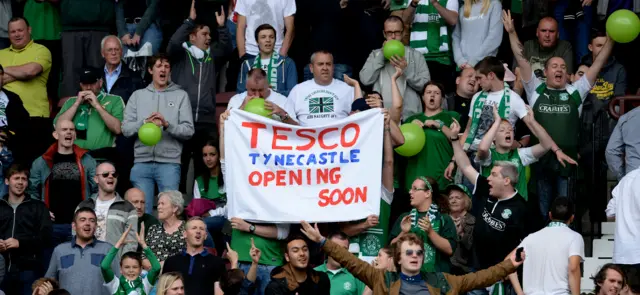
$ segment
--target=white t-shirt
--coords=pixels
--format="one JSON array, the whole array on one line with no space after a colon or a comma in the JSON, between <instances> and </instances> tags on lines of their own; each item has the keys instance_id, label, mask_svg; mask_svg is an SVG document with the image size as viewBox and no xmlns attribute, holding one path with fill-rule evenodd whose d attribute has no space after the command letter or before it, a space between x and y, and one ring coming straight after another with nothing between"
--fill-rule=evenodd
<instances>
[{"instance_id":1,"label":"white t-shirt","mask_svg":"<svg viewBox=\"0 0 640 295\"><path fill-rule=\"evenodd\" d=\"M108 216L108 211L110 207L114 202L115 198L107 201L103 201L96 197L96 202L95 211L97 219L97 225L95 235L98 240L102 241L106 241L107 220Z\"/></svg>"},{"instance_id":2,"label":"white t-shirt","mask_svg":"<svg viewBox=\"0 0 640 295\"><path fill-rule=\"evenodd\" d=\"M351 110L351 106L354 99L354 88L339 80L333 79L330 85L324 86L317 84L314 79L310 79L295 86L290 92L287 103L291 105L290 108L295 112L295 116L291 116L302 126L320 126L348 116Z\"/></svg>"},{"instance_id":3,"label":"white t-shirt","mask_svg":"<svg viewBox=\"0 0 640 295\"><path fill-rule=\"evenodd\" d=\"M526 258L523 268L523 279L524 293L528 295L547 295L551 294L558 295L571 294L569 285L568 274L569 258L572 256L579 256L583 261L584 255L584 242L582 236L578 233L565 226L557 226L555 227L547 227L526 237L518 247L524 247Z\"/></svg>"},{"instance_id":4,"label":"white t-shirt","mask_svg":"<svg viewBox=\"0 0 640 295\"><path fill-rule=\"evenodd\" d=\"M488 93L480 116L477 131L472 145L471 150L475 151L485 133L489 130L494 121L493 112L493 105L499 106L505 93L504 94L505 89ZM515 131L516 121L525 117L527 113L527 110L524 102L520 96L509 88L510 104L510 110L508 119ZM470 109L468 114L471 123L473 116L475 103L482 92L478 92L473 96Z\"/></svg>"},{"instance_id":5,"label":"white t-shirt","mask_svg":"<svg viewBox=\"0 0 640 295\"><path fill-rule=\"evenodd\" d=\"M533 107L538 99L539 95L536 90L544 81L537 78L535 74L532 74L532 79L529 81L523 81L523 85L528 98L529 104ZM586 76L582 76L579 80L572 84L569 85L577 90L583 103L592 88ZM582 103L578 109L579 115L581 114L582 108Z\"/></svg>"},{"instance_id":6,"label":"white t-shirt","mask_svg":"<svg viewBox=\"0 0 640 295\"><path fill-rule=\"evenodd\" d=\"M640 264L640 168L627 173L614 189L612 193L612 198L609 203L606 212L609 217L615 216L616 222L615 226L613 263L626 264Z\"/></svg>"},{"instance_id":7,"label":"white t-shirt","mask_svg":"<svg viewBox=\"0 0 640 295\"><path fill-rule=\"evenodd\" d=\"M6 110L9 101L7 96L4 92L0 90L0 127L8 126L7 125L7 121Z\"/></svg>"},{"instance_id":8,"label":"white t-shirt","mask_svg":"<svg viewBox=\"0 0 640 295\"><path fill-rule=\"evenodd\" d=\"M275 104L281 108L286 111L292 118L294 114L294 110L289 108L291 107L287 103L287 97L284 96L272 90L269 90L270 93L266 100L271 102ZM244 100L247 96L248 92L247 91L234 95L230 100L227 106L227 111L233 108L237 109L241 107ZM281 118L276 115L271 116L274 120L281 121Z\"/></svg>"},{"instance_id":9,"label":"white t-shirt","mask_svg":"<svg viewBox=\"0 0 640 295\"><path fill-rule=\"evenodd\" d=\"M284 18L296 14L296 5L294 0L237 0L235 8L235 12L246 17L247 24L245 32L245 47L246 53L256 56L260 52L255 37L255 32L256 28L263 24L269 24L276 29L276 36L275 51L279 52L284 39L285 23Z\"/></svg>"}]
</instances>

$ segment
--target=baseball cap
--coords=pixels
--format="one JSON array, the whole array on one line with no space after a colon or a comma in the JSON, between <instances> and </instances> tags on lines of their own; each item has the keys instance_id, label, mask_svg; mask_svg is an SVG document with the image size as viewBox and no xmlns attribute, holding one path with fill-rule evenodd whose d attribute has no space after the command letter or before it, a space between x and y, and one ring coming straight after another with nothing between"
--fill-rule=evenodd
<instances>
[{"instance_id":1,"label":"baseball cap","mask_svg":"<svg viewBox=\"0 0 640 295\"><path fill-rule=\"evenodd\" d=\"M93 68L83 68L80 73L80 83L83 84L91 84L95 83L102 78L102 74L99 69Z\"/></svg>"},{"instance_id":2,"label":"baseball cap","mask_svg":"<svg viewBox=\"0 0 640 295\"><path fill-rule=\"evenodd\" d=\"M447 186L445 192L448 194L450 191L455 189L464 193L469 197L473 196L472 195L471 191L465 186L462 184L451 184Z\"/></svg>"}]
</instances>

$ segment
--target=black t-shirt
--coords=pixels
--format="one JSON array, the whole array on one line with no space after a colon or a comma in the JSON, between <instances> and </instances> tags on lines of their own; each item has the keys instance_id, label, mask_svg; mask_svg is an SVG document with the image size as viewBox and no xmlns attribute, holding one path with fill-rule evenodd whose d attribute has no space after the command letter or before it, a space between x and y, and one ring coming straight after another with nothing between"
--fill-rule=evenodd
<instances>
[{"instance_id":1,"label":"black t-shirt","mask_svg":"<svg viewBox=\"0 0 640 295\"><path fill-rule=\"evenodd\" d=\"M303 282L299 284L298 288L297 288L289 294L310 295L330 295L330 282L326 273L317 272L316 274L319 275L319 280L317 284L312 280L310 276Z\"/></svg>"},{"instance_id":2,"label":"black t-shirt","mask_svg":"<svg viewBox=\"0 0 640 295\"><path fill-rule=\"evenodd\" d=\"M460 118L459 122L462 129L463 131L466 126L468 121L468 114L470 109L471 103L471 99L464 98L460 96L456 93L454 99L454 111L460 114Z\"/></svg>"},{"instance_id":3,"label":"black t-shirt","mask_svg":"<svg viewBox=\"0 0 640 295\"><path fill-rule=\"evenodd\" d=\"M214 283L220 280L226 272L225 264L221 258L210 254L206 250L192 257L184 251L168 258L165 262L163 269L163 273L175 271L181 273L184 279L185 294L194 295L209 295L214 293Z\"/></svg>"},{"instance_id":4,"label":"black t-shirt","mask_svg":"<svg viewBox=\"0 0 640 295\"><path fill-rule=\"evenodd\" d=\"M483 206L475 216L476 220L473 236L477 269L485 269L498 263L504 260L509 253L518 246L521 241L527 234L527 228L526 224L529 216L526 202L522 196L516 194L512 197L507 199L499 200L489 195L489 185L486 177L479 175L475 186L474 197L478 199Z\"/></svg>"},{"instance_id":5,"label":"black t-shirt","mask_svg":"<svg viewBox=\"0 0 640 295\"><path fill-rule=\"evenodd\" d=\"M77 163L75 153L66 155L57 153L53 157L53 165L48 179L49 183L48 189L49 203L49 208L55 217L54 223L59 224L71 224L75 209L82 200L83 191L82 188L80 170Z\"/></svg>"}]
</instances>

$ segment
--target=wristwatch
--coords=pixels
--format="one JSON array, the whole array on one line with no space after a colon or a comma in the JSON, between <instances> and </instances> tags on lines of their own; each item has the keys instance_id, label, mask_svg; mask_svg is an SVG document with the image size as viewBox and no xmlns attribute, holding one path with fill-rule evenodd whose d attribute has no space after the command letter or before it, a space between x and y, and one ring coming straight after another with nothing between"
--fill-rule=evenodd
<instances>
[{"instance_id":1,"label":"wristwatch","mask_svg":"<svg viewBox=\"0 0 640 295\"><path fill-rule=\"evenodd\" d=\"M253 232L254 234L256 229L255 225L251 224L249 228L249 232L253 234Z\"/></svg>"}]
</instances>

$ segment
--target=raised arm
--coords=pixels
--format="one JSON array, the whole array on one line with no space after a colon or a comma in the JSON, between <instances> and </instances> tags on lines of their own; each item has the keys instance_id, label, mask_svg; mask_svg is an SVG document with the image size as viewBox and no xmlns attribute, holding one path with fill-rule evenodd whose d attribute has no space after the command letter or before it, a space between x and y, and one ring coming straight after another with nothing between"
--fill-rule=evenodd
<instances>
[{"instance_id":1,"label":"raised arm","mask_svg":"<svg viewBox=\"0 0 640 295\"><path fill-rule=\"evenodd\" d=\"M475 183L479 174L473 167L470 162L470 161L459 142L461 137L454 137L456 138L451 138L455 161L459 168L467 179L475 185ZM453 133L459 133L460 129L459 123L456 121L453 122L450 128Z\"/></svg>"},{"instance_id":2,"label":"raised arm","mask_svg":"<svg viewBox=\"0 0 640 295\"><path fill-rule=\"evenodd\" d=\"M389 192L393 192L394 186L394 176L393 178L394 170L394 154L391 135L391 130L390 126L396 123L391 121L388 115L385 119L385 124L383 146L383 157L382 180L382 184Z\"/></svg>"},{"instance_id":3,"label":"raised arm","mask_svg":"<svg viewBox=\"0 0 640 295\"><path fill-rule=\"evenodd\" d=\"M510 11L502 11L503 24L505 29L509 36L509 40L514 57L522 75L522 80L526 82L531 80L533 72L530 64L524 55L524 47L520 41L516 32L511 15Z\"/></svg>"},{"instance_id":4,"label":"raised arm","mask_svg":"<svg viewBox=\"0 0 640 295\"><path fill-rule=\"evenodd\" d=\"M601 70L607 62L610 56L615 42L607 35L607 40L599 53L595 58L591 66L584 75L585 75L590 85L594 85L598 75Z\"/></svg>"},{"instance_id":5,"label":"raised arm","mask_svg":"<svg viewBox=\"0 0 640 295\"><path fill-rule=\"evenodd\" d=\"M577 166L577 162L573 159L567 156L556 144L546 131L534 118L532 109L529 107L527 107L527 115L522 118L525 123L530 130L532 134L540 140L541 146L533 150L534 157L538 158L551 149L562 166L566 166L565 162Z\"/></svg>"},{"instance_id":6,"label":"raised arm","mask_svg":"<svg viewBox=\"0 0 640 295\"><path fill-rule=\"evenodd\" d=\"M480 161L484 161L490 158L490 148L498 131L502 119L499 114L495 105L494 104L493 111L494 121L490 129L486 133L482 139L478 147L476 158Z\"/></svg>"},{"instance_id":7,"label":"raised arm","mask_svg":"<svg viewBox=\"0 0 640 295\"><path fill-rule=\"evenodd\" d=\"M390 108L390 117L392 121L396 124L401 124L401 119L403 107L403 98L401 94L397 83L397 79L402 76L403 72L399 67L395 67L395 72L391 79L392 101L392 105Z\"/></svg>"}]
</instances>

